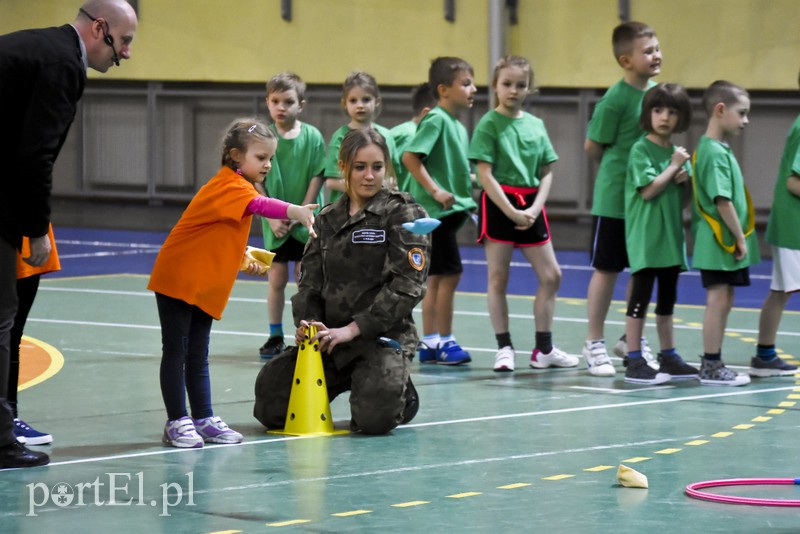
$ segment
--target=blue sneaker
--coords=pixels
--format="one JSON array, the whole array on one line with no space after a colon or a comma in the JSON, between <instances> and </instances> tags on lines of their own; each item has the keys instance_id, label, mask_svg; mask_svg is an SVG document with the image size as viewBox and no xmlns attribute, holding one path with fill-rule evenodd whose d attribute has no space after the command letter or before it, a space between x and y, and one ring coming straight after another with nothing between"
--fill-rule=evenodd
<instances>
[{"instance_id":1,"label":"blue sneaker","mask_svg":"<svg viewBox=\"0 0 800 534\"><path fill-rule=\"evenodd\" d=\"M436 363L443 365L458 365L467 363L471 361L470 354L462 349L455 340L450 340L440 347L436 355Z\"/></svg>"},{"instance_id":2,"label":"blue sneaker","mask_svg":"<svg viewBox=\"0 0 800 534\"><path fill-rule=\"evenodd\" d=\"M418 351L419 359L420 363L425 364L432 364L436 363L437 355L437 349L428 347L426 344L420 341L418 345Z\"/></svg>"},{"instance_id":3,"label":"blue sneaker","mask_svg":"<svg viewBox=\"0 0 800 534\"><path fill-rule=\"evenodd\" d=\"M21 437L25 440L20 442L29 445L42 445L52 443L53 439L51 435L38 431L19 419L17 417L14 421L14 434L19 442Z\"/></svg>"}]
</instances>

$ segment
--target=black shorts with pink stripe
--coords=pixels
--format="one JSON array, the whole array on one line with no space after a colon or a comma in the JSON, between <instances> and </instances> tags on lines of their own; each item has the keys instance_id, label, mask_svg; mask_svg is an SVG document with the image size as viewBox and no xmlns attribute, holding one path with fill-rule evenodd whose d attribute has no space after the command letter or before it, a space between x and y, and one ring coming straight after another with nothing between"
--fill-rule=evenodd
<instances>
[{"instance_id":1,"label":"black shorts with pink stripe","mask_svg":"<svg viewBox=\"0 0 800 534\"><path fill-rule=\"evenodd\" d=\"M504 214L500 208L491 200L484 190L481 197L479 216L478 242L482 243L485 238L495 242L511 244L517 247L538 246L550 241L549 225L544 207L531 227L524 230L515 229L516 224ZM514 207L521 210L526 209L533 205L537 195L538 188L526 188L500 185L506 196Z\"/></svg>"}]
</instances>

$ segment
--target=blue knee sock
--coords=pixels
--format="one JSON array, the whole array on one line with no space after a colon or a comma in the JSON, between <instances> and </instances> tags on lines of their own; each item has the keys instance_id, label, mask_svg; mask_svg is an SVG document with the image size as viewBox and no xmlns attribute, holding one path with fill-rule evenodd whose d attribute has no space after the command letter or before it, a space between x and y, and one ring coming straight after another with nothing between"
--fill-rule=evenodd
<instances>
[{"instance_id":1,"label":"blue knee sock","mask_svg":"<svg viewBox=\"0 0 800 534\"><path fill-rule=\"evenodd\" d=\"M777 353L774 345L762 345L758 344L757 349L756 356L765 361L770 361L777 357Z\"/></svg>"}]
</instances>

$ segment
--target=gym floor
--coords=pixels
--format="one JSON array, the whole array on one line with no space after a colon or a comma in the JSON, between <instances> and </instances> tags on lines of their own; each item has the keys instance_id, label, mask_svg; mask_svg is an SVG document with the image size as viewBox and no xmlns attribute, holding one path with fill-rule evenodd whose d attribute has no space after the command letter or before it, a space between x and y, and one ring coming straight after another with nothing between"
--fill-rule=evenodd
<instances>
[{"instance_id":1,"label":"gym floor","mask_svg":"<svg viewBox=\"0 0 800 534\"><path fill-rule=\"evenodd\" d=\"M412 376L421 396L421 409L414 421L383 437L351 435L300 438L268 434L252 416L254 380L262 364L256 351L266 338L266 282L249 277L238 280L223 319L213 325L210 362L215 413L246 436L243 444L186 450L163 447L160 442L165 416L159 388L160 331L154 298L145 288L149 270L165 234L63 228L56 231L64 271L44 278L26 330L19 415L30 424L55 436L52 445L36 447L52 455L48 467L0 471L2 532L342 532L346 531L427 532L496 531L637 532L666 527L691 532L800 531L800 508L732 505L695 500L684 495L687 483L723 478L794 478L800 476L796 446L800 376L760 379L740 388L703 387L693 380L645 387L625 384L619 358L616 378L590 377L582 360L578 369L532 370L526 365L533 339L531 310L536 278L521 256L515 256L509 300L512 336L517 347L516 373L492 373L495 343L486 308L484 256L481 248L464 247L465 272L456 301L456 336L474 356L471 365L453 368L412 364ZM591 270L585 253L558 251L564 275L554 326L554 342L568 352L579 354L586 328L584 296ZM728 365L744 372L753 353L760 305L768 290L770 266L767 260L753 270L753 286L738 291L722 353ZM677 348L689 363L699 364L704 294L696 272L681 275L676 321ZM794 360L800 349L800 301L791 299L777 339L785 360ZM720 489L719 493L778 499L800 499L799 486L754 486ZM620 336L624 323L623 274L606 325L608 339ZM622 488L614 475L622 463L648 476L650 489ZM337 428L347 428L349 409L345 395L330 406ZM283 324L292 324L288 304Z\"/></svg>"}]
</instances>

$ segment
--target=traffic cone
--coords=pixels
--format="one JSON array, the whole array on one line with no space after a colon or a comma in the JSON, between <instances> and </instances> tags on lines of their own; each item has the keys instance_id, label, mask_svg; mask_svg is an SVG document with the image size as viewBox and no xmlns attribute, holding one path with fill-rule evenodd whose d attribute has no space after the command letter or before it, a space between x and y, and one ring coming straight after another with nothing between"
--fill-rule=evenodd
<instances>
[{"instance_id":1,"label":"traffic cone","mask_svg":"<svg viewBox=\"0 0 800 534\"><path fill-rule=\"evenodd\" d=\"M299 347L294 376L286 417L286 425L284 429L267 431L271 433L299 436L316 436L342 434L347 434L349 430L334 430L326 383L318 341L310 342L317 332L317 328L310 325L307 329L307 338Z\"/></svg>"}]
</instances>

